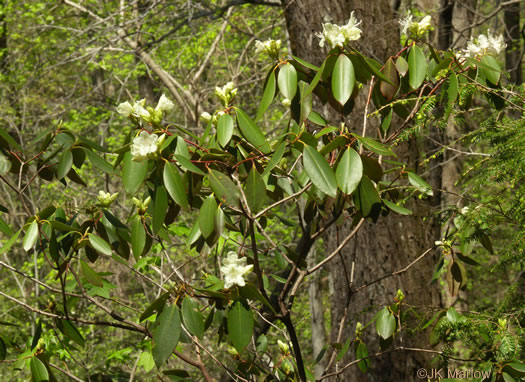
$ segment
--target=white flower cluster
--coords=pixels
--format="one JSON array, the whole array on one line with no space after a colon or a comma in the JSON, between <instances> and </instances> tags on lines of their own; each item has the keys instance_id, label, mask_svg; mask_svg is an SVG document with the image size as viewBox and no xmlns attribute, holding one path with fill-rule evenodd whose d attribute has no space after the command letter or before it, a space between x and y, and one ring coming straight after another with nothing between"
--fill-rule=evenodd
<instances>
[{"instance_id":1,"label":"white flower cluster","mask_svg":"<svg viewBox=\"0 0 525 382\"><path fill-rule=\"evenodd\" d=\"M172 110L174 106L173 102L169 98L162 94L159 100L157 105L153 111L150 107L148 111L145 107L146 100L144 99L137 101L132 105L127 101L118 105L117 112L122 115L128 117L132 116L136 118L140 118L148 122L152 120L152 119L159 120L159 122L162 117L162 112Z\"/></svg>"},{"instance_id":2,"label":"white flower cluster","mask_svg":"<svg viewBox=\"0 0 525 382\"><path fill-rule=\"evenodd\" d=\"M256 54L265 53L269 55L270 57L274 58L278 58L282 43L281 44L281 40L277 40L269 39L265 41L256 41L255 45L256 49L255 52Z\"/></svg>"},{"instance_id":3,"label":"white flower cluster","mask_svg":"<svg viewBox=\"0 0 525 382\"><path fill-rule=\"evenodd\" d=\"M458 54L459 58L467 58L467 57L479 59L485 55L499 55L503 50L507 46L505 45L503 35L496 37L490 33L490 30L487 30L487 35L481 34L475 40L472 36L470 40L467 44L467 48L462 51Z\"/></svg>"},{"instance_id":4,"label":"white flower cluster","mask_svg":"<svg viewBox=\"0 0 525 382\"><path fill-rule=\"evenodd\" d=\"M247 263L246 258L239 258L235 251L230 251L227 255L227 257L223 260L223 264L220 269L224 277L225 282L224 287L227 289L233 286L233 285L244 286L245 284L244 276L253 270L253 265L246 265Z\"/></svg>"},{"instance_id":5,"label":"white flower cluster","mask_svg":"<svg viewBox=\"0 0 525 382\"><path fill-rule=\"evenodd\" d=\"M418 22L413 20L413 16L409 10L405 18L398 21L402 28L402 34L410 34L414 36L420 36L424 34L431 29L431 16L429 15L425 16L422 20Z\"/></svg>"},{"instance_id":6,"label":"white flower cluster","mask_svg":"<svg viewBox=\"0 0 525 382\"><path fill-rule=\"evenodd\" d=\"M215 93L222 102L225 107L228 107L229 103L234 99L237 94L237 90L238 90L235 86L233 82L228 82L227 84L222 87L222 88L217 86L215 89Z\"/></svg>"},{"instance_id":7,"label":"white flower cluster","mask_svg":"<svg viewBox=\"0 0 525 382\"><path fill-rule=\"evenodd\" d=\"M324 47L326 42L331 48L335 48L337 46L342 47L350 41L358 40L361 36L361 29L357 26L362 22L360 21L358 22L354 15L354 11L352 11L350 18L347 24L342 26L337 25L329 23L323 24L323 32L315 34L321 39L319 43L320 47Z\"/></svg>"},{"instance_id":8,"label":"white flower cluster","mask_svg":"<svg viewBox=\"0 0 525 382\"><path fill-rule=\"evenodd\" d=\"M131 146L130 149L133 160L138 161L142 161L153 154L155 154L162 144L165 138L164 134L160 137L155 134L150 134L144 130L140 132L139 136L135 137Z\"/></svg>"},{"instance_id":9,"label":"white flower cluster","mask_svg":"<svg viewBox=\"0 0 525 382\"><path fill-rule=\"evenodd\" d=\"M105 192L101 190L102 191L99 191L97 198L100 204L104 205L105 206L109 206L118 196L118 192L113 194L108 193L110 192Z\"/></svg>"}]
</instances>

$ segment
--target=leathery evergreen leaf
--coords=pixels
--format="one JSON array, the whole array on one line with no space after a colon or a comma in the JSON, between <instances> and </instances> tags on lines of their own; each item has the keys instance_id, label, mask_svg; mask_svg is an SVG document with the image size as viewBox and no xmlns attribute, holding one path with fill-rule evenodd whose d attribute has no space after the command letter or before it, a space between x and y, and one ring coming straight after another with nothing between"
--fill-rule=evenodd
<instances>
[{"instance_id":1,"label":"leathery evergreen leaf","mask_svg":"<svg viewBox=\"0 0 525 382\"><path fill-rule=\"evenodd\" d=\"M252 212L257 212L261 209L264 204L266 197L266 189L264 181L260 174L258 172L255 166L253 166L250 172L246 181L245 188L245 194L247 201L249 207Z\"/></svg>"},{"instance_id":2,"label":"leathery evergreen leaf","mask_svg":"<svg viewBox=\"0 0 525 382\"><path fill-rule=\"evenodd\" d=\"M266 84L260 104L257 113L255 120L259 120L263 115L270 105L275 95L276 86L275 79L275 73L274 68L272 68Z\"/></svg>"},{"instance_id":3,"label":"leathery evergreen leaf","mask_svg":"<svg viewBox=\"0 0 525 382\"><path fill-rule=\"evenodd\" d=\"M306 145L303 152L303 165L308 176L314 185L326 194L332 197L335 197L337 193L337 181L332 169L326 160L317 150L310 146Z\"/></svg>"},{"instance_id":4,"label":"leathery evergreen leaf","mask_svg":"<svg viewBox=\"0 0 525 382\"><path fill-rule=\"evenodd\" d=\"M233 121L232 117L228 114L224 114L219 117L217 124L217 139L220 145L224 147L228 144L232 136L234 127Z\"/></svg>"},{"instance_id":5,"label":"leathery evergreen leaf","mask_svg":"<svg viewBox=\"0 0 525 382\"><path fill-rule=\"evenodd\" d=\"M202 338L204 331L204 320L202 315L198 308L197 304L188 296L183 299L182 305L182 315L184 323L189 332L198 337L198 338Z\"/></svg>"},{"instance_id":6,"label":"leathery evergreen leaf","mask_svg":"<svg viewBox=\"0 0 525 382\"><path fill-rule=\"evenodd\" d=\"M145 246L146 238L146 234L141 218L137 215L133 220L131 226L131 243L133 254L136 260L141 256L144 250Z\"/></svg>"},{"instance_id":7,"label":"leathery evergreen leaf","mask_svg":"<svg viewBox=\"0 0 525 382\"><path fill-rule=\"evenodd\" d=\"M420 87L426 77L428 64L427 63L426 58L423 52L417 45L413 45L410 51L408 59L409 69L409 83L412 88L416 89Z\"/></svg>"},{"instance_id":8,"label":"leathery evergreen leaf","mask_svg":"<svg viewBox=\"0 0 525 382\"><path fill-rule=\"evenodd\" d=\"M249 343L253 334L254 322L253 315L250 309L246 308L240 301L236 301L228 311L227 320L227 325L230 339L237 352L242 353L244 349Z\"/></svg>"},{"instance_id":9,"label":"leathery evergreen leaf","mask_svg":"<svg viewBox=\"0 0 525 382\"><path fill-rule=\"evenodd\" d=\"M199 214L198 221L201 233L206 238L213 234L214 230L215 223L215 216L217 212L217 207L218 207L213 194L210 194L204 201L201 207Z\"/></svg>"},{"instance_id":10,"label":"leathery evergreen leaf","mask_svg":"<svg viewBox=\"0 0 525 382\"><path fill-rule=\"evenodd\" d=\"M177 168L172 163L168 162L164 165L163 178L164 185L169 194L174 201L179 205L184 208L188 208L189 206L188 202L187 195L182 179L179 173Z\"/></svg>"},{"instance_id":11,"label":"leathery evergreen leaf","mask_svg":"<svg viewBox=\"0 0 525 382\"><path fill-rule=\"evenodd\" d=\"M242 134L246 139L252 145L263 153L268 154L271 150L270 146L261 130L257 126L249 116L240 109L236 109L237 120L239 128Z\"/></svg>"},{"instance_id":12,"label":"leathery evergreen leaf","mask_svg":"<svg viewBox=\"0 0 525 382\"><path fill-rule=\"evenodd\" d=\"M35 356L33 356L30 361L30 368L32 377L34 382L42 382L49 381L49 375L46 367L44 363L39 359Z\"/></svg>"},{"instance_id":13,"label":"leathery evergreen leaf","mask_svg":"<svg viewBox=\"0 0 525 382\"><path fill-rule=\"evenodd\" d=\"M157 318L153 331L153 346L152 353L156 364L158 368L162 367L174 350L179 340L181 329L180 313L176 305L168 305L170 306L165 306L161 313Z\"/></svg>"},{"instance_id":14,"label":"leathery evergreen leaf","mask_svg":"<svg viewBox=\"0 0 525 382\"><path fill-rule=\"evenodd\" d=\"M29 251L35 244L38 238L39 231L38 226L37 220L33 220L31 224L29 226L24 237L23 242L23 248L25 251Z\"/></svg>"},{"instance_id":15,"label":"leathery evergreen leaf","mask_svg":"<svg viewBox=\"0 0 525 382\"><path fill-rule=\"evenodd\" d=\"M222 201L231 206L237 206L240 196L239 191L233 182L224 174L218 171L209 168L209 177L210 185L216 196Z\"/></svg>"},{"instance_id":16,"label":"leathery evergreen leaf","mask_svg":"<svg viewBox=\"0 0 525 382\"><path fill-rule=\"evenodd\" d=\"M88 234L89 238L89 241L92 247L97 251L105 255L110 256L112 255L112 250L110 245L102 238L94 234L90 233Z\"/></svg>"},{"instance_id":17,"label":"leathery evergreen leaf","mask_svg":"<svg viewBox=\"0 0 525 382\"><path fill-rule=\"evenodd\" d=\"M294 97L296 93L297 89L297 73L295 68L291 63L287 63L279 67L278 81L279 89L283 96L287 99L291 101Z\"/></svg>"},{"instance_id":18,"label":"leathery evergreen leaf","mask_svg":"<svg viewBox=\"0 0 525 382\"><path fill-rule=\"evenodd\" d=\"M122 177L125 190L129 194L135 194L143 182L146 177L148 168L148 161L137 162L132 160L131 153L128 152L124 154L122 170Z\"/></svg>"},{"instance_id":19,"label":"leathery evergreen leaf","mask_svg":"<svg viewBox=\"0 0 525 382\"><path fill-rule=\"evenodd\" d=\"M331 82L332 86L332 92L335 99L342 105L343 105L347 102L351 95L355 84L355 74L353 65L350 59L342 53L337 59L333 69Z\"/></svg>"},{"instance_id":20,"label":"leathery evergreen leaf","mask_svg":"<svg viewBox=\"0 0 525 382\"><path fill-rule=\"evenodd\" d=\"M342 192L348 195L355 191L361 180L363 173L363 166L360 155L356 151L349 147L342 156L336 170L336 179L339 187Z\"/></svg>"}]
</instances>

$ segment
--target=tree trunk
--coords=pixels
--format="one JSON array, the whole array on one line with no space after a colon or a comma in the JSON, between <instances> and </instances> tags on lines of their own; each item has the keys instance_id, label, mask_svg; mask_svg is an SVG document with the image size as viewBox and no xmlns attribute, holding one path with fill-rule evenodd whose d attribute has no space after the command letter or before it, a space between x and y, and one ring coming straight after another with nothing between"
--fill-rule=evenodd
<instances>
[{"instance_id":1,"label":"tree trunk","mask_svg":"<svg viewBox=\"0 0 525 382\"><path fill-rule=\"evenodd\" d=\"M401 277L386 279L354 295L351 287L358 287L379 277L405 267L433 244L439 237L439 225L435 224L429 206L434 203L422 202L412 206L414 217L399 217L391 213L386 217L381 217L376 225L368 221L353 241L328 265L331 276L331 343L341 343L354 336L356 322L368 323L383 306L392 303L398 288L405 292L407 304L420 306L438 305L439 301L438 289L429 287L434 265L433 252ZM362 20L363 37L352 45L365 54L384 62L387 57L395 53L399 46L399 30L388 0L374 1L357 0L353 1L333 0L320 2L315 0L284 0L283 4L292 51L296 55L317 64L321 64L326 52L319 48L315 33L321 31L323 22L346 23L353 9L358 20ZM372 360L372 369L365 375L356 366L348 368L333 380L348 381L397 381L414 379L418 367L429 367L429 358L420 353L394 352ZM366 86L362 91L347 125L360 134L367 91ZM349 223L332 228L325 238L328 253L335 249L350 230ZM413 143L398 149L399 160L406 160L414 168L419 158L417 145ZM428 347L428 337L418 333L417 337L396 338L396 344L411 347ZM372 324L362 335L370 353L379 352L378 337ZM352 350L329 371L336 371L349 360L356 359ZM374 131L374 125L367 130Z\"/></svg>"},{"instance_id":2,"label":"tree trunk","mask_svg":"<svg viewBox=\"0 0 525 382\"><path fill-rule=\"evenodd\" d=\"M510 75L510 81L517 85L522 83L520 35L520 4L518 3L508 5L504 8L505 40L507 45L505 53L506 68Z\"/></svg>"}]
</instances>

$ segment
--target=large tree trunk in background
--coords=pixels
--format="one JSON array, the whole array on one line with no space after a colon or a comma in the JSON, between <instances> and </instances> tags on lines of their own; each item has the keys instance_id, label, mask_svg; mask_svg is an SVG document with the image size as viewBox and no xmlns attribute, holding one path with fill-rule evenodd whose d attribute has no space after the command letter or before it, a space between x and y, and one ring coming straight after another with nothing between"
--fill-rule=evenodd
<instances>
[{"instance_id":1,"label":"large tree trunk in background","mask_svg":"<svg viewBox=\"0 0 525 382\"><path fill-rule=\"evenodd\" d=\"M348 282L353 262L355 267L353 286L358 287L381 276L403 268L431 246L440 237L439 228L431 217L430 203L421 202L416 206L412 206L414 217L400 217L393 214L380 218L377 224L367 222L356 237L329 266L331 277L331 318L332 325L331 342L343 342L354 335L356 321L367 323L382 306L392 303L398 288L404 291L407 303L420 306L439 305L439 289L429 287L435 261L431 254L401 277L387 279L353 295ZM316 64L320 64L326 53L319 48L315 33L322 30L322 23L329 21L340 24L347 21L352 10L356 10L356 17L362 21L363 38L353 44L365 54L384 62L387 57L395 53L399 46L399 28L387 0L357 0L353 1L335 0L324 1L310 0L284 0L286 20L293 53ZM356 367L350 367L340 374L338 380L345 381L401 381L414 379L418 368L430 366L429 358L421 353L394 352L373 360L371 370L365 375ZM361 132L367 87L362 90L353 112L347 122L353 131ZM350 229L348 223L330 230L325 238L327 253L331 252L348 233ZM398 151L399 159L410 163L415 168L419 157L416 144L402 146ZM363 339L371 353L379 351L378 338L373 325L367 329ZM428 348L428 337L418 333L417 337L403 338L403 346ZM356 358L351 350L332 371L344 365L348 360ZM338 338L340 321L344 322L342 337ZM376 130L369 120L369 131ZM399 346L402 338L396 338L396 342Z\"/></svg>"},{"instance_id":2,"label":"large tree trunk in background","mask_svg":"<svg viewBox=\"0 0 525 382\"><path fill-rule=\"evenodd\" d=\"M504 11L505 35L505 41L507 45L505 52L506 69L510 74L510 81L519 86L522 82L521 58L520 35L520 3L516 3L505 6Z\"/></svg>"}]
</instances>

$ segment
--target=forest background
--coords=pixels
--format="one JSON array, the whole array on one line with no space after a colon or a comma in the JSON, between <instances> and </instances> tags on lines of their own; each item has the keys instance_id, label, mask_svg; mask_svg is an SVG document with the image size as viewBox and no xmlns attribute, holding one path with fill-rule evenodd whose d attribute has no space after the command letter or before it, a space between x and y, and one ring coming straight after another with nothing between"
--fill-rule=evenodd
<instances>
[{"instance_id":1,"label":"forest background","mask_svg":"<svg viewBox=\"0 0 525 382\"><path fill-rule=\"evenodd\" d=\"M510 381L524 379L525 130L523 122L523 1L0 1L0 377L5 380L416 380L418 369L489 371L488 379ZM184 156L230 122L217 112L229 112L235 103L253 118L272 146L273 166L294 178L272 186L263 178L267 167L247 168L239 181L253 182L253 188L231 182L246 192L248 209L263 210L270 197L297 203L276 205L263 220L237 220L234 207L218 231L228 200L218 207L208 192L188 201L171 189L163 178L172 201L166 195L162 221L144 217L155 216L162 207L155 169L143 185L127 151L138 130L130 131L130 125L145 126L116 112L118 104L145 99L145 105L156 106L164 93L174 104L158 123L158 130L178 131L174 155ZM415 40L435 66L425 71L425 84L437 85L435 99L423 90L405 97L425 100L405 121L385 112L383 101L371 100L374 85L355 76L363 86L351 94L352 110L341 110L335 82L323 77L335 100L315 92L305 126L293 126L292 120L304 120L303 94L319 73L330 47L319 47L324 22L345 25L354 10L363 36L348 45L380 64L370 69L384 98L394 98L378 71L397 84L396 97L402 92L404 79L416 90L398 59ZM312 170L300 159L303 148L289 148L278 158L282 132L289 129L309 146L334 142L342 122L350 134L361 134L355 147L363 161L365 177L377 188L384 181L393 188L369 204L348 199L342 214L335 214L339 200L312 178ZM495 59L471 64L470 71L457 71L455 99L449 75L433 71L443 60L455 61L443 52L459 52L481 34L503 35L506 48ZM259 268L256 254L261 250L260 269L246 277L249 288L220 292L225 253L246 251L249 263ZM197 174L209 170L200 161L220 161L224 157L191 157L182 167L186 190ZM417 21L430 14L431 28L415 36L401 30L400 21L411 11ZM270 72L304 66L303 84L291 91L290 74L271 80ZM283 42L277 67L268 52L256 52L257 42L270 38ZM216 97L216 88L233 81L238 97ZM175 343L163 344L159 332L178 333ZM46 220L58 235L56 259ZM278 81L262 114L269 83ZM287 304L269 292L288 290ZM71 232L78 232L84 239L66 244ZM240 131L251 144L259 137L249 139L236 111ZM129 246L117 231L129 227ZM402 126L395 139L387 140L386 133ZM307 194L310 180L321 192ZM113 201L98 192L119 193ZM254 189L266 187L268 196L262 197ZM330 165L342 162L342 150Z\"/></svg>"}]
</instances>

